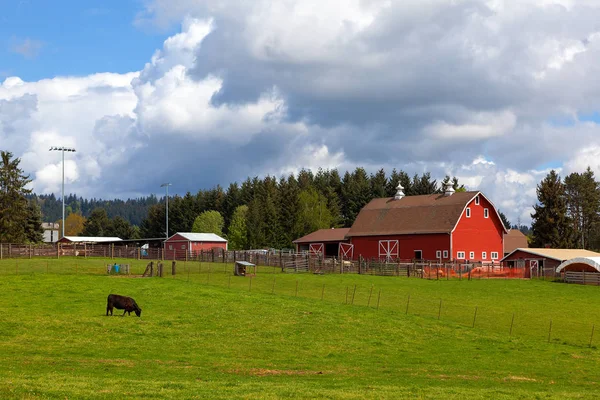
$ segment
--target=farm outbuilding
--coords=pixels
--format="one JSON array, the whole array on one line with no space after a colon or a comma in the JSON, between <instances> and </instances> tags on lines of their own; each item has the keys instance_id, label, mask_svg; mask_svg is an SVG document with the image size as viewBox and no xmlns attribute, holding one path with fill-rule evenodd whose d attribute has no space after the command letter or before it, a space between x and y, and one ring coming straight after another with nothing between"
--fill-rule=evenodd
<instances>
[{"instance_id":1,"label":"farm outbuilding","mask_svg":"<svg viewBox=\"0 0 600 400\"><path fill-rule=\"evenodd\" d=\"M578 257L573 259L565 261L558 266L556 270L557 273L565 272L569 271L578 272L591 272L596 273L600 272L600 257Z\"/></svg>"},{"instance_id":2,"label":"farm outbuilding","mask_svg":"<svg viewBox=\"0 0 600 400\"><path fill-rule=\"evenodd\" d=\"M347 252L347 243L346 234L349 232L350 228L335 228L330 229L320 229L305 236L293 241L296 246L296 252L310 252L311 254L320 255L327 257L335 257L352 258L352 254Z\"/></svg>"},{"instance_id":3,"label":"farm outbuilding","mask_svg":"<svg viewBox=\"0 0 600 400\"><path fill-rule=\"evenodd\" d=\"M520 230L516 229L511 229L508 233L504 235L504 252L503 257L509 254L515 250L519 248L527 248L529 247L527 238Z\"/></svg>"},{"instance_id":4,"label":"farm outbuilding","mask_svg":"<svg viewBox=\"0 0 600 400\"><path fill-rule=\"evenodd\" d=\"M200 233L178 232L164 241L165 254L169 256L173 255L176 257L180 255L185 256L186 252L191 253L215 249L227 250L227 240L213 233Z\"/></svg>"},{"instance_id":5,"label":"farm outbuilding","mask_svg":"<svg viewBox=\"0 0 600 400\"><path fill-rule=\"evenodd\" d=\"M561 249L539 248L518 248L503 258L501 263L510 268L524 268L526 273L525 277L537 276L544 271L551 271L553 274L561 264L567 261L579 258L592 257L600 257L600 253L582 249Z\"/></svg>"},{"instance_id":6,"label":"farm outbuilding","mask_svg":"<svg viewBox=\"0 0 600 400\"><path fill-rule=\"evenodd\" d=\"M440 194L405 196L400 185L395 197L374 199L361 210L346 236L353 247L354 258L358 257L384 259L466 260L488 262L499 261L503 253L504 236L507 232L494 205L483 193L476 191L455 193L451 187L446 187L445 192Z\"/></svg>"},{"instance_id":7,"label":"farm outbuilding","mask_svg":"<svg viewBox=\"0 0 600 400\"><path fill-rule=\"evenodd\" d=\"M573 259L565 261L558 266L556 270L556 273L561 275L565 282L587 285L593 285L600 286L600 257L578 257Z\"/></svg>"}]
</instances>

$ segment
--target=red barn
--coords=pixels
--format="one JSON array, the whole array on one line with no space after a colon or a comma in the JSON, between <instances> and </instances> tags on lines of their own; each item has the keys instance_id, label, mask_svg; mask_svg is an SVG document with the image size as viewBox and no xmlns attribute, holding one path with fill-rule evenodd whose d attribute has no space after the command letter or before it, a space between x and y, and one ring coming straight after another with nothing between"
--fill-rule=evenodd
<instances>
[{"instance_id":1,"label":"red barn","mask_svg":"<svg viewBox=\"0 0 600 400\"><path fill-rule=\"evenodd\" d=\"M302 252L307 251L313 254L322 255L326 257L337 257L351 259L353 254L344 252L348 247L346 237L346 235L351 228L333 228L331 229L321 229L293 241L296 246L296 252Z\"/></svg>"},{"instance_id":2,"label":"red barn","mask_svg":"<svg viewBox=\"0 0 600 400\"><path fill-rule=\"evenodd\" d=\"M170 237L164 242L165 250L165 254L169 256L172 254L176 256L181 254L185 256L186 252L198 252L202 250L210 250L215 248L227 250L227 240L213 233L198 233L178 232Z\"/></svg>"},{"instance_id":3,"label":"red barn","mask_svg":"<svg viewBox=\"0 0 600 400\"><path fill-rule=\"evenodd\" d=\"M396 197L374 199L361 210L350 230L346 236L354 247L353 251L355 258L361 255L366 258L391 259L462 260L485 261L499 261L503 255L503 237L507 232L494 205L480 192L454 192L450 187L442 194L411 196L404 196L400 185Z\"/></svg>"},{"instance_id":4,"label":"red barn","mask_svg":"<svg viewBox=\"0 0 600 400\"><path fill-rule=\"evenodd\" d=\"M517 268L525 268L527 272L525 276L529 278L529 272L544 269L556 270L561 263L577 258L586 257L600 257L599 253L583 249L563 249L541 248L517 248L501 260L505 266Z\"/></svg>"}]
</instances>

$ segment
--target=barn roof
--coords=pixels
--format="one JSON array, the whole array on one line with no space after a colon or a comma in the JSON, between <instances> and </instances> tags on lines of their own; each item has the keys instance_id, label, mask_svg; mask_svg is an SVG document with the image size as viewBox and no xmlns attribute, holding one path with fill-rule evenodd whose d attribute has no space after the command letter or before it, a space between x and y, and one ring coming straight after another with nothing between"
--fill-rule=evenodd
<instances>
[{"instance_id":1,"label":"barn roof","mask_svg":"<svg viewBox=\"0 0 600 400\"><path fill-rule=\"evenodd\" d=\"M560 273L563 269L571 265L577 264L581 264L589 266L595 269L600 273L600 256L596 257L579 257L568 260L560 264L556 269L556 273Z\"/></svg>"},{"instance_id":2,"label":"barn roof","mask_svg":"<svg viewBox=\"0 0 600 400\"><path fill-rule=\"evenodd\" d=\"M304 243L327 242L335 242L344 241L347 233L349 232L350 228L339 228L335 229L322 229L318 230L300 238L293 241L293 243L299 244Z\"/></svg>"},{"instance_id":3,"label":"barn roof","mask_svg":"<svg viewBox=\"0 0 600 400\"><path fill-rule=\"evenodd\" d=\"M509 253L513 251L518 248L527 248L529 247L528 243L527 238L520 230L516 229L511 229L508 233L504 235L504 253Z\"/></svg>"},{"instance_id":4,"label":"barn roof","mask_svg":"<svg viewBox=\"0 0 600 400\"><path fill-rule=\"evenodd\" d=\"M391 198L377 198L368 203L359 213L347 236L368 236L398 234L413 234L450 233L454 230L466 206L478 195L485 197L482 193L475 191L469 192L458 192L448 196L437 194L413 196L406 196L398 200ZM486 198L497 213L491 202Z\"/></svg>"},{"instance_id":5,"label":"barn roof","mask_svg":"<svg viewBox=\"0 0 600 400\"><path fill-rule=\"evenodd\" d=\"M536 256L556 260L561 262L566 260L570 260L579 257L600 257L600 253L595 252L583 249L562 249L540 248L518 248L503 258L502 261L508 258L517 251L521 251Z\"/></svg>"},{"instance_id":6,"label":"barn roof","mask_svg":"<svg viewBox=\"0 0 600 400\"><path fill-rule=\"evenodd\" d=\"M122 241L122 239L118 237L98 237L76 236L64 236L63 240L64 239L65 239L71 242L75 242L79 243L90 242L98 243L105 242L113 242Z\"/></svg>"},{"instance_id":7,"label":"barn roof","mask_svg":"<svg viewBox=\"0 0 600 400\"><path fill-rule=\"evenodd\" d=\"M182 232L178 232L170 237L168 240L172 239L173 237L177 235L181 236L190 241L197 242L227 242L227 240L213 233L200 233Z\"/></svg>"}]
</instances>

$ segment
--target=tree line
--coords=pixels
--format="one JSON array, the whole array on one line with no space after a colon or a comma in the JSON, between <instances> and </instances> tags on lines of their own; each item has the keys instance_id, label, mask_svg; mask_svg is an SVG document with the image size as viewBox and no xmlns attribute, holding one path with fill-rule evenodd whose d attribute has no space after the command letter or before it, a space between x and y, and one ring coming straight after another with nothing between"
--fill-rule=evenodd
<instances>
[{"instance_id":1,"label":"tree line","mask_svg":"<svg viewBox=\"0 0 600 400\"><path fill-rule=\"evenodd\" d=\"M536 191L539 204L534 205L534 211L531 215L532 219L532 246L537 247L600 249L600 184L595 178L593 171L588 167L584 173L572 173L561 179L560 175L554 170L550 171L537 187Z\"/></svg>"},{"instance_id":2,"label":"tree line","mask_svg":"<svg viewBox=\"0 0 600 400\"><path fill-rule=\"evenodd\" d=\"M450 183L457 191L464 191L465 187L458 183L458 179L447 177L440 183L428 173L411 177L404 172L393 170L388 176L383 169L369 175L363 168L357 168L341 176L337 170L319 170L315 173L309 170L301 170L297 175L293 174L278 179L272 176L248 178L240 184L232 182L226 190L219 186L209 190L201 190L195 195L188 193L183 196L175 196L169 203L169 235L178 232L211 232L227 236L231 249L264 248L291 248L293 240L319 229L351 226L360 210L374 198L395 196L399 182L403 187L406 195L441 193L444 183ZM143 237L165 237L165 204L158 204L150 207L147 218L142 221L140 232Z\"/></svg>"},{"instance_id":3,"label":"tree line","mask_svg":"<svg viewBox=\"0 0 600 400\"><path fill-rule=\"evenodd\" d=\"M293 246L292 241L316 230L325 228L350 227L361 209L374 198L395 196L398 184L402 185L406 196L441 193L445 184L450 184L457 192L466 190L455 177L446 176L440 183L428 173L410 176L404 171L393 170L388 175L383 168L371 175L360 167L340 175L337 169L312 171L303 169L297 173L278 178L273 176L248 178L240 184L233 182L225 190L220 186L198 192L172 196L169 201L169 235L178 232L213 232L228 238L231 249L263 248L289 248ZM165 238L165 199L153 195L131 200L86 200L73 194L65 198L66 208L65 234L75 236L117 236L124 239L151 238ZM13 207L10 212L0 207L0 240L14 243L41 241L40 221L61 222L62 203L52 195L36 195L24 188L31 181L18 167L19 159L12 159L12 153L4 153L0 170L0 183L4 197L0 197L0 206L7 204ZM512 227L504 214L500 213L506 227ZM22 232L11 228L16 225L24 227ZM9 178L16 174L20 179Z\"/></svg>"}]
</instances>

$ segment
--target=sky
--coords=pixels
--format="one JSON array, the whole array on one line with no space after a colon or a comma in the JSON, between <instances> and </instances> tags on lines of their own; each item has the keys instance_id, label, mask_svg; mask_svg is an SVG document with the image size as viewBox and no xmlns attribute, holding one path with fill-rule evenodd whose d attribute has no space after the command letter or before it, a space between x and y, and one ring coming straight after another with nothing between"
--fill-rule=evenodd
<instances>
[{"instance_id":1,"label":"sky","mask_svg":"<svg viewBox=\"0 0 600 400\"><path fill-rule=\"evenodd\" d=\"M397 169L411 174L429 172L440 181L446 175L456 176L470 190L482 190L512 222L530 223L537 185L552 168L564 175L590 167L600 176L600 2L596 0L252 0L90 0L86 1L0 0L0 148L18 156L36 194L61 192L61 153L47 151L52 146L75 147L76 153L65 153L65 192L106 199L162 194L161 183L170 182L169 194L183 194L243 180L248 176L285 175L302 169L336 168L342 172L363 166L368 172Z\"/></svg>"}]
</instances>

